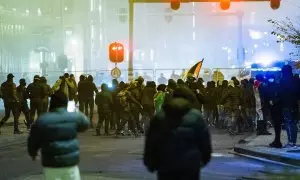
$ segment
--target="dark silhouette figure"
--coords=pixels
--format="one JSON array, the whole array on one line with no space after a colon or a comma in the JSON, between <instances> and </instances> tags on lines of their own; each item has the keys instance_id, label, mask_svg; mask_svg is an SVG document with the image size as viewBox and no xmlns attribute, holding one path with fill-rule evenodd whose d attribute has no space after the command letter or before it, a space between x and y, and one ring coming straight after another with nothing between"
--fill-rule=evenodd
<instances>
[{"instance_id":1,"label":"dark silhouette figure","mask_svg":"<svg viewBox=\"0 0 300 180\"><path fill-rule=\"evenodd\" d=\"M30 120L30 110L27 102L28 96L28 94L26 88L26 83L25 79L20 79L19 83L21 84L17 87L17 95L20 102L19 107L19 112L18 116L20 117L21 112L23 112L25 116L25 121L24 121L27 126L27 128L29 128L28 123Z\"/></svg>"},{"instance_id":2,"label":"dark silhouette figure","mask_svg":"<svg viewBox=\"0 0 300 180\"><path fill-rule=\"evenodd\" d=\"M282 78L280 84L280 99L283 110L283 114L285 126L288 138L288 144L284 146L287 148L296 146L297 134L297 128L298 112L299 108L298 101L300 100L300 96L299 81L298 81L293 77L292 68L291 66L287 65L285 65L282 69Z\"/></svg>"},{"instance_id":3,"label":"dark silhouette figure","mask_svg":"<svg viewBox=\"0 0 300 180\"><path fill-rule=\"evenodd\" d=\"M23 132L19 131L18 123L19 124L18 120L19 116L19 100L17 96L17 89L15 84L13 81L14 75L12 74L8 74L7 77L7 81L1 84L1 91L4 103L5 111L5 115L0 122L0 127L8 120L10 116L10 112L12 111L14 118L14 134L20 134Z\"/></svg>"},{"instance_id":4,"label":"dark silhouette figure","mask_svg":"<svg viewBox=\"0 0 300 180\"><path fill-rule=\"evenodd\" d=\"M150 172L154 172L157 171L158 180L196 180L200 179L200 169L206 165L210 161L212 149L210 135L208 128L202 117L200 111L195 108L195 103L197 100L193 92L186 88L178 88L173 93L172 99L164 106L162 111L155 115L150 124L150 127L147 133L146 138L144 157L144 163Z\"/></svg>"},{"instance_id":5,"label":"dark silhouette figure","mask_svg":"<svg viewBox=\"0 0 300 180\"><path fill-rule=\"evenodd\" d=\"M101 135L100 130L104 121L105 124L105 135L109 135L109 124L111 120L113 100L112 99L111 93L108 91L108 87L106 84L102 84L101 87L101 92L96 95L95 103L96 103L98 111L98 122L96 130L97 135L99 136Z\"/></svg>"}]
</instances>

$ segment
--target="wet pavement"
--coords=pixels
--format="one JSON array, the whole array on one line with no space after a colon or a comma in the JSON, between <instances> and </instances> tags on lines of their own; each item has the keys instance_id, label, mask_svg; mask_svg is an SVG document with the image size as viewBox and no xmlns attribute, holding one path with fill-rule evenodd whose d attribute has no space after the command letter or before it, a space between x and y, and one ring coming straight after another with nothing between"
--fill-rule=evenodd
<instances>
[{"instance_id":1,"label":"wet pavement","mask_svg":"<svg viewBox=\"0 0 300 180\"><path fill-rule=\"evenodd\" d=\"M81 149L81 159L80 168L83 180L130 180L155 179L155 175L148 172L142 164L143 146L143 138L125 137L117 139L110 137L96 137L94 131L90 130L80 135ZM207 167L203 169L201 174L202 179L213 180L266 179L292 179L292 175L300 173L296 168L249 159L231 154L233 146L244 136L232 137L228 136L225 131L212 130L212 137L214 148L213 158ZM0 150L0 180L39 180L43 179L42 170L39 159L35 163L28 157L25 145L16 143Z\"/></svg>"}]
</instances>

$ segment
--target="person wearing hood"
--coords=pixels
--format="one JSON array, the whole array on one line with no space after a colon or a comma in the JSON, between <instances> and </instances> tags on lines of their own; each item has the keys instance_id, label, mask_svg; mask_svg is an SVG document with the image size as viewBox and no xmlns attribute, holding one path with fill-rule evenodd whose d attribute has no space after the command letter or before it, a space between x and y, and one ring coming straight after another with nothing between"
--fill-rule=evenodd
<instances>
[{"instance_id":1,"label":"person wearing hood","mask_svg":"<svg viewBox=\"0 0 300 180\"><path fill-rule=\"evenodd\" d=\"M285 148L294 147L296 146L297 136L297 129L298 113L299 106L298 101L300 100L300 96L299 81L298 81L293 77L292 68L291 66L287 65L285 65L282 69L282 78L280 84L280 101L282 106L283 112L284 122L288 138L288 144L284 146Z\"/></svg>"},{"instance_id":2,"label":"person wearing hood","mask_svg":"<svg viewBox=\"0 0 300 180\"><path fill-rule=\"evenodd\" d=\"M44 176L46 180L60 179L75 180L80 180L80 174L78 165L80 160L80 150L77 132L84 132L88 128L89 122L87 118L84 114L76 112L67 112L68 98L63 92L56 92L51 96L49 112L41 115L35 123L33 123L27 142L27 150L30 157L35 161L39 151L40 150L42 166L43 166Z\"/></svg>"},{"instance_id":3,"label":"person wearing hood","mask_svg":"<svg viewBox=\"0 0 300 180\"><path fill-rule=\"evenodd\" d=\"M181 87L174 90L172 99L163 106L163 110L154 116L150 124L150 127L146 135L146 139L144 153L144 159L143 157L144 164L150 172L157 172L157 176L159 180L200 180L200 169L207 165L211 158L212 148L209 130L203 119L200 111L196 108L195 103L197 104L197 100L195 94L187 88Z\"/></svg>"},{"instance_id":4,"label":"person wearing hood","mask_svg":"<svg viewBox=\"0 0 300 180\"><path fill-rule=\"evenodd\" d=\"M274 141L270 144L268 145L271 147L278 148L282 148L282 144L280 139L281 137L282 122L283 120L281 104L279 96L279 83L278 85L275 81L275 77L273 75L269 75L267 79L268 80L265 92L265 101L268 102L268 108L270 113L270 117L272 121L273 126L275 131L275 137Z\"/></svg>"}]
</instances>

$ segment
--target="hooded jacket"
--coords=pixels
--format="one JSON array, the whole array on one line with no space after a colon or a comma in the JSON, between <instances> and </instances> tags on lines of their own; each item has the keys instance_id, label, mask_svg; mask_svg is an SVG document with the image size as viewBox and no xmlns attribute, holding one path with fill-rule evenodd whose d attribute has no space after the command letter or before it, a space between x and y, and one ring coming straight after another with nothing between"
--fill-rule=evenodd
<instances>
[{"instance_id":1,"label":"hooded jacket","mask_svg":"<svg viewBox=\"0 0 300 180\"><path fill-rule=\"evenodd\" d=\"M184 98L176 97L163 106L163 110L157 114L155 116L151 122L149 130L146 136L145 150L144 153L144 164L151 172L156 171L159 173L168 173L176 171L199 171L199 169L208 163L211 157L211 153L212 149L209 130L202 117L200 111L192 107L193 106L190 101Z\"/></svg>"},{"instance_id":2,"label":"hooded jacket","mask_svg":"<svg viewBox=\"0 0 300 180\"><path fill-rule=\"evenodd\" d=\"M79 163L79 143L77 137L77 132L82 132L88 128L89 123L87 119L83 114L75 112L73 113L69 113L66 108L59 108L52 112L43 115L39 117L35 124L33 124L30 133L27 144L28 152L31 157L36 157L39 149L41 149L42 165L45 167L51 167L55 168L62 167L68 167L76 165Z\"/></svg>"}]
</instances>

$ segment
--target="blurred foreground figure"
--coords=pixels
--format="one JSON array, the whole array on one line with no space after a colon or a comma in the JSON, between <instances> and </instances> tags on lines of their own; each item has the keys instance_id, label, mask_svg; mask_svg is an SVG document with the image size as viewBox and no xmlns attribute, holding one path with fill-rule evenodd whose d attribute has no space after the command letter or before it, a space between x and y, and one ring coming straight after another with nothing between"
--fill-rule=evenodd
<instances>
[{"instance_id":1,"label":"blurred foreground figure","mask_svg":"<svg viewBox=\"0 0 300 180\"><path fill-rule=\"evenodd\" d=\"M298 130L297 125L299 119L299 115L298 113L299 107L298 100L300 100L299 91L300 93L299 82L293 76L292 70L292 66L286 65L282 68L282 78L280 84L280 102L281 102L283 118L288 138L288 143L283 147L287 148L296 147L297 135Z\"/></svg>"},{"instance_id":2,"label":"blurred foreground figure","mask_svg":"<svg viewBox=\"0 0 300 180\"><path fill-rule=\"evenodd\" d=\"M186 88L182 87L175 89L171 98L163 107L162 111L155 115L150 124L150 127L147 133L146 138L144 157L144 163L150 172L154 172L157 171L158 180L200 180L200 169L206 165L210 161L212 149L210 135L208 128L201 115L200 111L196 109L196 98L192 91Z\"/></svg>"},{"instance_id":3,"label":"blurred foreground figure","mask_svg":"<svg viewBox=\"0 0 300 180\"><path fill-rule=\"evenodd\" d=\"M28 152L34 161L35 160L39 149L41 149L41 154L42 164L44 168L45 180L55 180L59 179L68 180L80 180L80 174L78 166L79 160L79 143L77 139L77 132L83 132L88 128L89 122L86 116L80 113L74 112L71 113L67 111L68 97L62 92L57 92L51 96L50 105L50 112L40 116L36 122L32 125L30 134L28 140Z\"/></svg>"}]
</instances>

